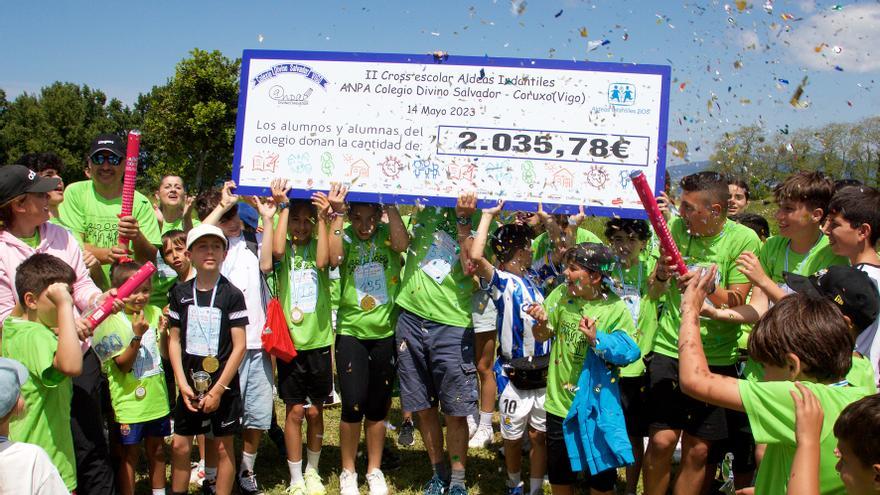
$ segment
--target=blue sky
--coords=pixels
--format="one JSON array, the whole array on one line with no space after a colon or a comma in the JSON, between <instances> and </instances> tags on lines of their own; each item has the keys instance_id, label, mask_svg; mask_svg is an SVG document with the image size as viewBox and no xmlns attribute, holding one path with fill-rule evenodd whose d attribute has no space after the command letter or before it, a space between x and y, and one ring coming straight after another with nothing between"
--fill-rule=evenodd
<instances>
[{"instance_id":1,"label":"blue sky","mask_svg":"<svg viewBox=\"0 0 880 495\"><path fill-rule=\"evenodd\" d=\"M707 159L720 133L758 122L773 132L833 122L852 122L879 113L880 89L875 82L880 73L880 1L842 2L752 0L691 2L600 0L490 0L418 2L392 1L355 2L183 1L110 2L106 1L25 1L6 3L0 20L0 85L10 97L34 91L57 80L88 84L128 103L172 75L175 64L193 48L218 49L229 57L239 57L244 48L420 53L443 50L452 54L536 58L551 58L672 65L673 70L669 138L688 142L691 160ZM793 108L788 101L805 75L810 78L803 99L807 108ZM610 40L609 44L588 52L589 41ZM713 99L711 114L706 108Z\"/></svg>"}]
</instances>

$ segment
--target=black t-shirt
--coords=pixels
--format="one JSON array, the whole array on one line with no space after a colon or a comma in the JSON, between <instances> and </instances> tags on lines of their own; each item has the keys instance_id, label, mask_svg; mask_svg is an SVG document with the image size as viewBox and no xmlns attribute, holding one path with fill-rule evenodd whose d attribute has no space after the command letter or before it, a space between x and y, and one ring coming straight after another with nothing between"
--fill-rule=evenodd
<instances>
[{"instance_id":1,"label":"black t-shirt","mask_svg":"<svg viewBox=\"0 0 880 495\"><path fill-rule=\"evenodd\" d=\"M213 305L220 312L219 335L219 342L214 339L208 342L209 355L214 355L220 362L219 368L211 374L214 384L223 371L232 349L231 327L245 328L248 323L246 303L242 292L225 277L221 275L219 279ZM171 327L179 327L183 367L188 383L192 386L192 373L203 369L204 356L188 354L187 347L188 331L199 332L195 337L199 339L212 332L201 329L195 321L191 326L189 319L190 308L195 309L193 303L193 292L196 279L179 283L169 291L169 320ZM210 306L213 290L196 290L197 307L206 308ZM233 391L238 392L238 375L228 385Z\"/></svg>"}]
</instances>

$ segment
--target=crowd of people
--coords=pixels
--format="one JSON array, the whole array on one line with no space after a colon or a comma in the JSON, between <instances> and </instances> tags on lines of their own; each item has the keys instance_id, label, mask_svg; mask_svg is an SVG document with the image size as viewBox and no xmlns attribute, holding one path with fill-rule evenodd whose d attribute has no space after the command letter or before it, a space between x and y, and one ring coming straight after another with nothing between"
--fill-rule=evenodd
<instances>
[{"instance_id":1,"label":"crowd of people","mask_svg":"<svg viewBox=\"0 0 880 495\"><path fill-rule=\"evenodd\" d=\"M676 199L669 184L657 199L688 272L679 271L674 255L663 250L647 221L608 217L601 237L581 226L587 215L504 210L504 202L479 210L475 193L462 193L454 207L407 206L348 201L344 184L295 200L286 178L272 180L269 197L239 197L232 181L190 197L180 176L164 176L152 199L137 191L131 214L122 215L125 144L117 135L97 135L86 158L86 180L63 186L64 164L52 153L30 154L0 169L0 494L133 494L137 478L147 479L154 495L187 493L195 480L203 493L262 493L254 471L264 434L286 455L291 495L324 495L328 469L319 467L325 429L339 431L338 491L344 495L360 494L360 478L370 495L390 493L382 468L388 415L397 388L404 420L397 428L401 445L412 446L417 427L433 473L422 488L425 495L466 495L468 449L490 448L499 425L506 482L496 493L531 494L613 493L623 483L627 494L708 494L716 491L767 494L860 494L880 492L880 338L877 333L880 304L880 191L848 180L836 183L819 172L795 172L773 189L778 234L771 236L767 219L750 211L748 184L711 171L684 176ZM122 298L117 291L148 262L158 266L153 278ZM116 313L95 329L84 316L109 298ZM324 406L336 395L341 403L340 424L324 424ZM293 358L268 343L267 334L294 344ZM361 479L355 467L363 429L365 470ZM120 346L97 345L97 334L120 336Z\"/></svg>"}]
</instances>

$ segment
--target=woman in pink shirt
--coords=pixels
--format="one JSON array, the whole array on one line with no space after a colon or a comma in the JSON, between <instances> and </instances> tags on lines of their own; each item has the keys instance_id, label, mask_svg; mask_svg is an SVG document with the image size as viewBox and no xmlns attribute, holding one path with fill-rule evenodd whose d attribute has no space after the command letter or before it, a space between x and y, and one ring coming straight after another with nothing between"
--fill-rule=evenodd
<instances>
[{"instance_id":1,"label":"woman in pink shirt","mask_svg":"<svg viewBox=\"0 0 880 495\"><path fill-rule=\"evenodd\" d=\"M71 233L59 226L48 222L50 216L48 193L55 190L60 179L41 177L35 172L21 165L8 165L0 168L0 326L18 302L14 283L16 270L19 264L35 253L47 253L57 257L68 263L78 275L73 288L74 303L81 313L92 305L102 293L89 276L89 271L84 262L81 248Z\"/></svg>"}]
</instances>

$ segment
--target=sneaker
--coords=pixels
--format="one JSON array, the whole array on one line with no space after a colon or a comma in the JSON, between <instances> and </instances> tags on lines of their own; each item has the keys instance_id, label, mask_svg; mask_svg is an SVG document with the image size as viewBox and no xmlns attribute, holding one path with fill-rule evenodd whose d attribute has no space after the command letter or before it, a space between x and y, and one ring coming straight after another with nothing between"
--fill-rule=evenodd
<instances>
[{"instance_id":1,"label":"sneaker","mask_svg":"<svg viewBox=\"0 0 880 495\"><path fill-rule=\"evenodd\" d=\"M413 446L415 442L414 437L415 428L413 423L411 419L406 420L400 425L398 433L398 444L402 446Z\"/></svg>"},{"instance_id":2,"label":"sneaker","mask_svg":"<svg viewBox=\"0 0 880 495\"><path fill-rule=\"evenodd\" d=\"M201 495L216 495L216 481L211 481L205 480L201 486Z\"/></svg>"},{"instance_id":3,"label":"sneaker","mask_svg":"<svg viewBox=\"0 0 880 495\"><path fill-rule=\"evenodd\" d=\"M524 484L525 483L521 482L515 487L508 487L507 490L507 495L524 495Z\"/></svg>"},{"instance_id":4,"label":"sneaker","mask_svg":"<svg viewBox=\"0 0 880 495\"><path fill-rule=\"evenodd\" d=\"M243 471L238 474L238 484L240 492L244 495L262 495L263 492L259 489L256 478L254 473L250 471Z\"/></svg>"},{"instance_id":5,"label":"sneaker","mask_svg":"<svg viewBox=\"0 0 880 495\"><path fill-rule=\"evenodd\" d=\"M438 477L435 474L426 484L423 491L423 495L445 495L447 488L445 483Z\"/></svg>"},{"instance_id":6,"label":"sneaker","mask_svg":"<svg viewBox=\"0 0 880 495\"><path fill-rule=\"evenodd\" d=\"M302 479L296 483L289 485L286 491L286 495L306 495L307 492L305 483Z\"/></svg>"},{"instance_id":7,"label":"sneaker","mask_svg":"<svg viewBox=\"0 0 880 495\"><path fill-rule=\"evenodd\" d=\"M342 495L359 495L357 480L357 473L343 469L340 473L339 477L340 493Z\"/></svg>"},{"instance_id":8,"label":"sneaker","mask_svg":"<svg viewBox=\"0 0 880 495\"><path fill-rule=\"evenodd\" d=\"M480 427L475 434L471 438L468 443L468 448L485 448L494 440L494 430L490 427Z\"/></svg>"},{"instance_id":9,"label":"sneaker","mask_svg":"<svg viewBox=\"0 0 880 495\"><path fill-rule=\"evenodd\" d=\"M200 487L202 485L205 477L206 476L203 463L199 462L192 462L191 465L191 469L190 484L196 484Z\"/></svg>"},{"instance_id":10,"label":"sneaker","mask_svg":"<svg viewBox=\"0 0 880 495\"><path fill-rule=\"evenodd\" d=\"M306 488L306 495L325 495L326 491L319 475L315 469L307 468L304 473L304 477Z\"/></svg>"},{"instance_id":11,"label":"sneaker","mask_svg":"<svg viewBox=\"0 0 880 495\"><path fill-rule=\"evenodd\" d=\"M468 495L468 489L463 485L451 485L446 493L449 495Z\"/></svg>"},{"instance_id":12,"label":"sneaker","mask_svg":"<svg viewBox=\"0 0 880 495\"><path fill-rule=\"evenodd\" d=\"M383 450L382 458L380 466L381 470L386 471L393 471L399 469L401 465L400 457L389 447L385 446Z\"/></svg>"},{"instance_id":13,"label":"sneaker","mask_svg":"<svg viewBox=\"0 0 880 495\"><path fill-rule=\"evenodd\" d=\"M366 475L366 479L369 486L369 495L387 495L389 492L384 476L381 470L376 469Z\"/></svg>"},{"instance_id":14,"label":"sneaker","mask_svg":"<svg viewBox=\"0 0 880 495\"><path fill-rule=\"evenodd\" d=\"M479 426L479 423L473 415L467 415L468 433L468 439L472 438L476 432Z\"/></svg>"}]
</instances>

